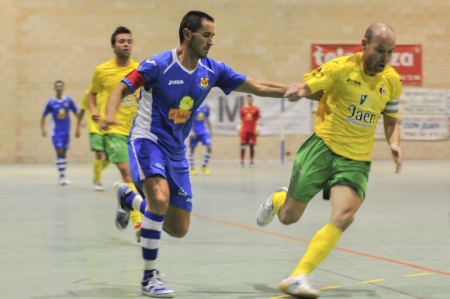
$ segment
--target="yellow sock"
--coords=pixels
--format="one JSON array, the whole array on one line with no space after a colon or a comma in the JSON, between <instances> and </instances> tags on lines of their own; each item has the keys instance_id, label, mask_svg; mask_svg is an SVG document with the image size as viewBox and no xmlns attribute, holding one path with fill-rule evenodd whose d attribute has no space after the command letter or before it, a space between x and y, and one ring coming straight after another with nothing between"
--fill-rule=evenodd
<instances>
[{"instance_id":1,"label":"yellow sock","mask_svg":"<svg viewBox=\"0 0 450 299\"><path fill-rule=\"evenodd\" d=\"M109 160L108 160L104 158L101 160L102 162L101 170L104 170L109 164Z\"/></svg>"},{"instance_id":2,"label":"yellow sock","mask_svg":"<svg viewBox=\"0 0 450 299\"><path fill-rule=\"evenodd\" d=\"M274 207L274 211L275 215L278 215L278 213L281 207L284 203L286 199L287 193L284 191L277 191L279 192L274 192L276 193L272 196L272 200Z\"/></svg>"},{"instance_id":3,"label":"yellow sock","mask_svg":"<svg viewBox=\"0 0 450 299\"><path fill-rule=\"evenodd\" d=\"M141 223L142 222L141 215L140 211L134 210L133 209L130 213L130 218L132 222L133 226L134 227L137 223ZM137 194L138 194L137 189L136 189L134 184L132 183L125 183Z\"/></svg>"},{"instance_id":4,"label":"yellow sock","mask_svg":"<svg viewBox=\"0 0 450 299\"><path fill-rule=\"evenodd\" d=\"M94 183L100 183L101 181L101 175L103 160L100 159L96 159L93 161L93 165L94 179L93 178Z\"/></svg>"},{"instance_id":5,"label":"yellow sock","mask_svg":"<svg viewBox=\"0 0 450 299\"><path fill-rule=\"evenodd\" d=\"M295 276L301 274L309 274L322 262L335 246L339 239L343 231L329 223L327 223L324 227L317 232L310 242L306 252L297 266L291 274L291 276Z\"/></svg>"}]
</instances>

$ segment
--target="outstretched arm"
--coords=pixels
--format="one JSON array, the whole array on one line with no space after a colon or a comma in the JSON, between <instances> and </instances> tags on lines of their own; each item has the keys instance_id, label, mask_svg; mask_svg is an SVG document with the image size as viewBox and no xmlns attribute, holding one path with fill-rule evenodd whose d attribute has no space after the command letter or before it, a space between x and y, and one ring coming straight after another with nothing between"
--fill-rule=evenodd
<instances>
[{"instance_id":1,"label":"outstretched arm","mask_svg":"<svg viewBox=\"0 0 450 299\"><path fill-rule=\"evenodd\" d=\"M254 78L247 77L246 80L234 91L253 94L258 96L267 97L282 98L286 92L288 86L280 83L268 81L263 81L252 79Z\"/></svg>"},{"instance_id":2,"label":"outstretched arm","mask_svg":"<svg viewBox=\"0 0 450 299\"><path fill-rule=\"evenodd\" d=\"M310 99L315 99L311 94L311 90L307 84L303 82L301 83L294 83L289 86L284 96L284 97L288 98L289 101L294 102L298 101L299 100L303 97L312 98ZM313 94L316 95L317 93Z\"/></svg>"},{"instance_id":3,"label":"outstretched arm","mask_svg":"<svg viewBox=\"0 0 450 299\"><path fill-rule=\"evenodd\" d=\"M387 142L390 146L393 159L396 164L396 173L400 172L402 166L403 156L402 150L399 145L400 141L400 126L397 118L391 117L387 115L384 115L384 129Z\"/></svg>"}]
</instances>

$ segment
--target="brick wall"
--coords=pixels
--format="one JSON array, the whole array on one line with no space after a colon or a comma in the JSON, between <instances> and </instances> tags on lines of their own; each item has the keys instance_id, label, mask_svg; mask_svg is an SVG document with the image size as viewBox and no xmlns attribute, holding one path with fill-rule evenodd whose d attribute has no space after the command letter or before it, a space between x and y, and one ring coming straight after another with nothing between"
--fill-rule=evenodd
<instances>
[{"instance_id":1,"label":"brick wall","mask_svg":"<svg viewBox=\"0 0 450 299\"><path fill-rule=\"evenodd\" d=\"M109 41L112 32L119 24L129 27L134 33L135 44L133 57L139 61L155 53L178 46L178 28L181 17L189 10L198 9L206 11L216 19L216 39L210 56L227 63L236 70L252 77L289 83L296 81L309 69L310 43L358 43L369 23L380 21L387 22L395 28L400 44L419 43L423 45L424 88L449 88L447 72L449 68L450 60L445 58L449 48L448 29L450 25L450 2L446 0L394 0L390 1L324 0L307 1L299 0L187 0L183 1L165 0L75 0L0 0L0 19L3 40L0 46L2 61L0 92L3 96L0 111L1 140L0 163L31 162L49 162L55 160L50 138L43 139L40 135L39 123L43 107L49 97L53 95L53 82L58 79L66 81L66 93L79 102L84 90L88 85L94 66L113 57ZM407 159L443 158L450 157L450 141L438 142L403 142ZM233 160L238 158L238 138L215 136L214 141L214 160ZM263 160L279 160L279 138L274 136L259 139L257 158ZM79 139L72 138L69 158L71 162L91 160L86 133ZM286 150L293 154L306 136L287 136ZM377 142L373 157L382 159L390 157L384 142Z\"/></svg>"}]
</instances>

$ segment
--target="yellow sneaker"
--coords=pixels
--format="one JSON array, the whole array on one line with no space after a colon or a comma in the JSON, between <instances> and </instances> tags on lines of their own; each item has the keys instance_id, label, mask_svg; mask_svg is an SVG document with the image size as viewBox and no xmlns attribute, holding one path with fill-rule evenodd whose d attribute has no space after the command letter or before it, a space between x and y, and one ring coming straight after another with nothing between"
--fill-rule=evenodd
<instances>
[{"instance_id":1,"label":"yellow sneaker","mask_svg":"<svg viewBox=\"0 0 450 299\"><path fill-rule=\"evenodd\" d=\"M202 167L202 171L207 175L210 175L211 174L210 170L206 167Z\"/></svg>"},{"instance_id":2,"label":"yellow sneaker","mask_svg":"<svg viewBox=\"0 0 450 299\"><path fill-rule=\"evenodd\" d=\"M195 169L191 169L190 171L190 175L197 175L197 171Z\"/></svg>"}]
</instances>

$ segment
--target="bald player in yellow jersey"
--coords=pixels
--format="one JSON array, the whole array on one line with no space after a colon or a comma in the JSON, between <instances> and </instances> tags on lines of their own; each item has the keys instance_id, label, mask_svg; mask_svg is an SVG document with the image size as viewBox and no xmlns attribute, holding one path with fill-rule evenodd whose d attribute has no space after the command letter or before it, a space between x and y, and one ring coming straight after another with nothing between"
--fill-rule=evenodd
<instances>
[{"instance_id":1,"label":"bald player in yellow jersey","mask_svg":"<svg viewBox=\"0 0 450 299\"><path fill-rule=\"evenodd\" d=\"M119 84L125 76L138 67L139 63L130 58L133 44L132 34L130 30L124 27L117 27L111 37L111 45L116 57L97 66L94 71L88 96L92 115L92 119L101 125L103 121L105 114L107 102L111 93ZM122 100L120 106L115 115L118 122L115 126L110 126L105 133L105 147L108 160L112 163L116 164L121 174L122 179L133 191L137 192L132 180L129 166L128 151L128 138L132 123L137 111L138 104L136 94L131 94ZM141 215L139 211L133 211L130 217L134 226L136 235L138 242L140 239Z\"/></svg>"},{"instance_id":2,"label":"bald player in yellow jersey","mask_svg":"<svg viewBox=\"0 0 450 299\"><path fill-rule=\"evenodd\" d=\"M297 101L302 97L320 92L324 92L319 102L315 132L301 147L295 157L289 188L283 187L278 189L261 205L257 215L257 224L261 226L267 225L276 215L281 223L288 225L298 221L312 198L321 190L330 191L331 213L328 223L315 234L296 268L279 285L280 290L290 295L311 298L318 298L320 292L311 285L309 275L326 257L335 246L342 234L351 224L356 213L364 200L371 162L371 153L373 149L375 129L379 118L383 116L385 133L396 167L396 172L400 171L402 163L402 152L400 146L400 130L397 118L402 85L400 75L388 64L395 47L396 37L393 29L384 23L375 23L368 28L362 41L362 52L332 60L304 76L304 82L291 85L285 95L291 101Z\"/></svg>"},{"instance_id":3,"label":"bald player in yellow jersey","mask_svg":"<svg viewBox=\"0 0 450 299\"><path fill-rule=\"evenodd\" d=\"M105 152L105 148L104 135L103 131L99 128L99 124L93 121L91 116L88 98L89 88L84 94L80 105L80 109L77 115L77 122L75 135L78 139L80 135L82 121L87 111L89 142L91 150L95 152L95 158L93 162L93 169L94 177L93 175L94 191L104 191L105 188L101 181L101 172L109 165L109 161L106 159Z\"/></svg>"}]
</instances>

